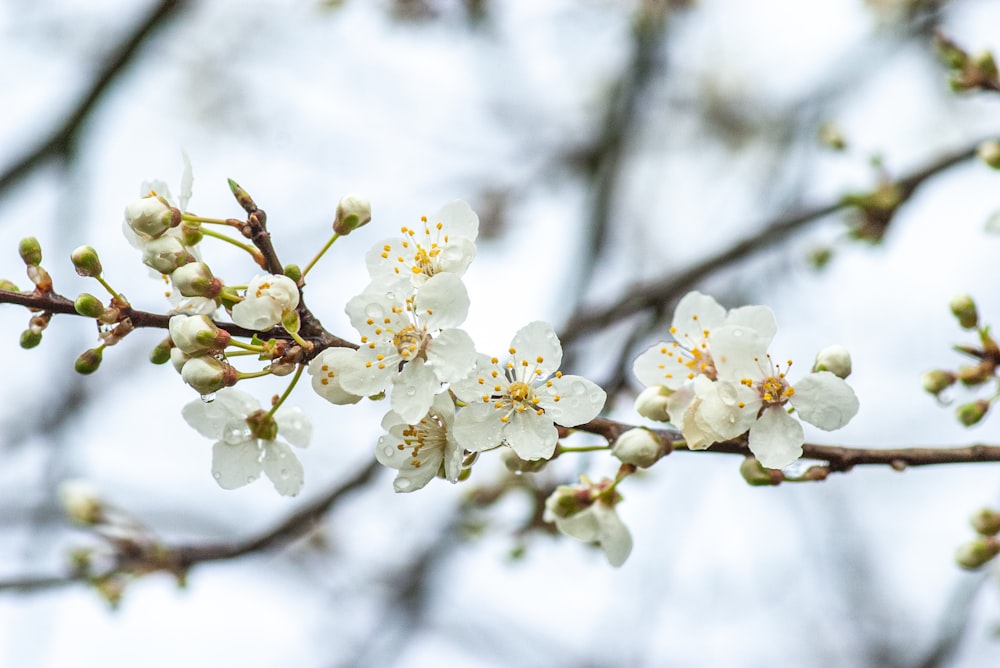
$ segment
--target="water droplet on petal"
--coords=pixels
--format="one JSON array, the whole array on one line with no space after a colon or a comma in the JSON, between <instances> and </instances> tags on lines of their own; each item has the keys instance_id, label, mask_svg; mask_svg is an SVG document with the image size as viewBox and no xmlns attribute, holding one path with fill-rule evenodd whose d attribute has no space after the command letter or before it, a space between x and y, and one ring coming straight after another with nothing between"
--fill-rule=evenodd
<instances>
[{"instance_id":1,"label":"water droplet on petal","mask_svg":"<svg viewBox=\"0 0 1000 668\"><path fill-rule=\"evenodd\" d=\"M213 471L213 476L216 480L220 480L223 474L219 471Z\"/></svg>"},{"instance_id":2,"label":"water droplet on petal","mask_svg":"<svg viewBox=\"0 0 1000 668\"><path fill-rule=\"evenodd\" d=\"M279 474L282 479L287 479L289 476L289 472L287 468L284 468L280 469Z\"/></svg>"},{"instance_id":3,"label":"water droplet on petal","mask_svg":"<svg viewBox=\"0 0 1000 668\"><path fill-rule=\"evenodd\" d=\"M208 393L200 396L201 401L207 404L214 401L216 397L216 393Z\"/></svg>"},{"instance_id":4,"label":"water droplet on petal","mask_svg":"<svg viewBox=\"0 0 1000 668\"><path fill-rule=\"evenodd\" d=\"M249 483L251 483L255 481L256 480L256 476L252 475L248 476L247 477L246 482Z\"/></svg>"},{"instance_id":5,"label":"water droplet on petal","mask_svg":"<svg viewBox=\"0 0 1000 668\"><path fill-rule=\"evenodd\" d=\"M390 457L394 454L395 450L395 449L392 445L387 445L383 448L383 452L386 457Z\"/></svg>"},{"instance_id":6,"label":"water droplet on petal","mask_svg":"<svg viewBox=\"0 0 1000 668\"><path fill-rule=\"evenodd\" d=\"M365 313L368 317L377 319L383 317L383 310L381 306L377 304L373 303L366 306Z\"/></svg>"},{"instance_id":7,"label":"water droplet on petal","mask_svg":"<svg viewBox=\"0 0 1000 668\"><path fill-rule=\"evenodd\" d=\"M250 438L250 431L248 425L243 421L236 420L226 424L223 430L222 440L229 445L236 445L242 443Z\"/></svg>"},{"instance_id":8,"label":"water droplet on petal","mask_svg":"<svg viewBox=\"0 0 1000 668\"><path fill-rule=\"evenodd\" d=\"M401 490L405 490L410 488L411 484L409 480L404 478L398 478L395 483L396 487Z\"/></svg>"},{"instance_id":9,"label":"water droplet on petal","mask_svg":"<svg viewBox=\"0 0 1000 668\"><path fill-rule=\"evenodd\" d=\"M411 386L406 388L406 395L411 397L416 395L417 391L416 387Z\"/></svg>"},{"instance_id":10,"label":"water droplet on petal","mask_svg":"<svg viewBox=\"0 0 1000 668\"><path fill-rule=\"evenodd\" d=\"M582 395L586 393L587 389L586 385L583 382L577 381L571 385L571 393L574 395Z\"/></svg>"},{"instance_id":11,"label":"water droplet on petal","mask_svg":"<svg viewBox=\"0 0 1000 668\"><path fill-rule=\"evenodd\" d=\"M385 297L387 300L394 301L396 300L396 296L393 291L392 293L391 291L385 293Z\"/></svg>"}]
</instances>

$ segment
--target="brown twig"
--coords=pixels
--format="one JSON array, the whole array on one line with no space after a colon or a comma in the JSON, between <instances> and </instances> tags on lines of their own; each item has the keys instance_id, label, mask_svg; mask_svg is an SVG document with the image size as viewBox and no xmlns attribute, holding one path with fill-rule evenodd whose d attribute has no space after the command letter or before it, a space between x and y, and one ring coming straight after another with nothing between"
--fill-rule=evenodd
<instances>
[{"instance_id":1,"label":"brown twig","mask_svg":"<svg viewBox=\"0 0 1000 668\"><path fill-rule=\"evenodd\" d=\"M838 201L779 218L763 226L760 231L699 262L685 270L649 282L637 284L623 292L624 296L618 301L605 307L577 310L562 329L560 340L566 346L591 332L614 324L631 315L678 299L682 293L692 288L701 280L741 259L786 240L788 234L798 231L810 224L838 211L858 205L856 199L842 198ZM919 186L932 177L975 156L977 146L992 136L975 142L969 146L943 156L910 174L894 182L898 198L894 211L909 199Z\"/></svg>"},{"instance_id":2,"label":"brown twig","mask_svg":"<svg viewBox=\"0 0 1000 668\"><path fill-rule=\"evenodd\" d=\"M121 73L143 44L168 17L185 4L184 0L161 0L135 28L110 54L88 89L58 127L54 128L36 147L7 167L0 174L0 195L33 170L50 159L64 157L70 153L81 129L103 95L117 76Z\"/></svg>"},{"instance_id":3,"label":"brown twig","mask_svg":"<svg viewBox=\"0 0 1000 668\"><path fill-rule=\"evenodd\" d=\"M381 467L373 460L346 481L337 484L324 494L270 529L259 534L242 540L176 545L153 544L143 551L119 556L109 572L98 576L92 574L72 572L56 575L18 577L0 580L0 592L26 593L51 589L76 583L86 583L104 575L165 571L181 577L196 565L209 562L236 559L252 554L279 549L304 536L315 527L325 514L344 497L367 484Z\"/></svg>"}]
</instances>

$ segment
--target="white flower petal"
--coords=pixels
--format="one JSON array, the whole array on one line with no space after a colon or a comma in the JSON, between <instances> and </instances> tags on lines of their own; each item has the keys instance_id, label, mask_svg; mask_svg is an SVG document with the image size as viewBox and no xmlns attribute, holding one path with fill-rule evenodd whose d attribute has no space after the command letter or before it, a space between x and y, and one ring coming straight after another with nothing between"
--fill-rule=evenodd
<instances>
[{"instance_id":1,"label":"white flower petal","mask_svg":"<svg viewBox=\"0 0 1000 668\"><path fill-rule=\"evenodd\" d=\"M555 423L567 427L572 427L589 421L596 417L604 407L607 396L604 390L588 379L574 375L566 375L552 380L537 388L536 393L540 400L539 404L545 411L545 417Z\"/></svg>"},{"instance_id":2,"label":"white flower petal","mask_svg":"<svg viewBox=\"0 0 1000 668\"><path fill-rule=\"evenodd\" d=\"M296 496L300 491L304 482L304 471L301 463L288 445L279 441L268 441L263 444L264 455L262 465L263 471L271 481L275 489L284 496Z\"/></svg>"},{"instance_id":3,"label":"white flower petal","mask_svg":"<svg viewBox=\"0 0 1000 668\"><path fill-rule=\"evenodd\" d=\"M516 334L511 342L511 346L516 352L512 354L516 367L520 367L522 360L528 362L528 367L532 369L538 368L541 372L532 378L545 379L559 369L562 359L562 351L560 342L551 325L542 321L535 321L521 328Z\"/></svg>"},{"instance_id":4,"label":"white flower petal","mask_svg":"<svg viewBox=\"0 0 1000 668\"><path fill-rule=\"evenodd\" d=\"M531 411L519 412L514 411L503 430L503 438L507 445L523 460L550 459L553 453L558 439L558 431L548 416L541 416Z\"/></svg>"},{"instance_id":5,"label":"white flower petal","mask_svg":"<svg viewBox=\"0 0 1000 668\"><path fill-rule=\"evenodd\" d=\"M393 377L397 374L397 365L400 360L397 350L390 345L380 345L373 349L365 347L352 352L356 359L352 362L346 363L342 368L340 376L341 386L348 392L356 395L367 396L380 393L385 390L391 385ZM382 360L378 359L381 354Z\"/></svg>"},{"instance_id":6,"label":"white flower petal","mask_svg":"<svg viewBox=\"0 0 1000 668\"><path fill-rule=\"evenodd\" d=\"M503 439L502 431L504 424L500 419L501 414L492 404L473 401L459 411L455 417L454 430L455 438L460 445L469 451L476 452L484 451L502 445Z\"/></svg>"},{"instance_id":7,"label":"white flower petal","mask_svg":"<svg viewBox=\"0 0 1000 668\"><path fill-rule=\"evenodd\" d=\"M773 311L766 306L752 305L735 308L729 311L725 319L724 325L738 325L748 327L755 330L758 336L767 340L765 348L770 344L777 331L777 326Z\"/></svg>"},{"instance_id":8,"label":"white flower petal","mask_svg":"<svg viewBox=\"0 0 1000 668\"><path fill-rule=\"evenodd\" d=\"M262 468L260 461L260 450L255 439L251 438L231 444L221 440L216 442L213 447L212 469L214 478L221 487L228 490L239 488L256 480L260 475Z\"/></svg>"},{"instance_id":9,"label":"white flower petal","mask_svg":"<svg viewBox=\"0 0 1000 668\"><path fill-rule=\"evenodd\" d=\"M475 366L477 356L474 343L468 333L460 329L445 329L429 343L426 353L427 359L440 382L449 382L461 380L468 376Z\"/></svg>"},{"instance_id":10,"label":"white flower petal","mask_svg":"<svg viewBox=\"0 0 1000 668\"><path fill-rule=\"evenodd\" d=\"M766 358L770 337L762 336L753 328L740 325L728 325L713 331L711 338L711 351L720 378L737 382L743 378L759 378L762 374L761 364Z\"/></svg>"},{"instance_id":11,"label":"white flower petal","mask_svg":"<svg viewBox=\"0 0 1000 668\"><path fill-rule=\"evenodd\" d=\"M448 235L450 243L458 239L463 239L474 243L478 234L479 220L478 216L466 201L456 200L446 204L428 219L431 225L441 222L443 226L443 231Z\"/></svg>"},{"instance_id":12,"label":"white flower petal","mask_svg":"<svg viewBox=\"0 0 1000 668\"><path fill-rule=\"evenodd\" d=\"M461 400L470 404L481 402L483 395L489 395L494 393L494 387L498 385L502 388L498 393L506 391L509 384L500 367L492 363L489 356L478 354L471 373L465 377L451 382L449 389ZM492 376L495 371L497 376Z\"/></svg>"},{"instance_id":13,"label":"white flower petal","mask_svg":"<svg viewBox=\"0 0 1000 668\"><path fill-rule=\"evenodd\" d=\"M230 388L217 391L215 399L211 402L196 400L185 405L182 409L182 416L189 425L195 429L203 436L213 439L219 439L226 425L234 419L244 419L250 413L259 409L260 405L254 397L242 391Z\"/></svg>"},{"instance_id":14,"label":"white flower petal","mask_svg":"<svg viewBox=\"0 0 1000 668\"><path fill-rule=\"evenodd\" d=\"M416 424L427 412L431 406L436 393L440 388L440 383L432 370L420 359L416 359L407 363L399 374L394 377L391 398L391 408L408 424Z\"/></svg>"},{"instance_id":15,"label":"white flower petal","mask_svg":"<svg viewBox=\"0 0 1000 668\"><path fill-rule=\"evenodd\" d=\"M420 323L424 324L428 330L432 330L456 327L466 320L470 303L466 288L458 276L451 273L441 273L432 277L419 288L414 299L415 311Z\"/></svg>"},{"instance_id":16,"label":"white flower petal","mask_svg":"<svg viewBox=\"0 0 1000 668\"><path fill-rule=\"evenodd\" d=\"M718 304L714 298L696 291L692 291L685 295L677 304L672 322L675 338L685 344L703 341L705 329L711 330L723 324L726 314L725 308Z\"/></svg>"},{"instance_id":17,"label":"white flower petal","mask_svg":"<svg viewBox=\"0 0 1000 668\"><path fill-rule=\"evenodd\" d=\"M307 414L298 406L287 407L283 405L276 412L274 417L278 427L278 435L294 446L302 448L308 447L313 431L311 422Z\"/></svg>"},{"instance_id":18,"label":"white flower petal","mask_svg":"<svg viewBox=\"0 0 1000 668\"><path fill-rule=\"evenodd\" d=\"M846 425L856 414L859 408L859 402L852 388L841 378L828 371L821 371L807 375L794 385L794 393L790 400L802 420L828 431L838 429Z\"/></svg>"},{"instance_id":19,"label":"white flower petal","mask_svg":"<svg viewBox=\"0 0 1000 668\"><path fill-rule=\"evenodd\" d=\"M603 503L597 501L592 507L597 523L597 539L611 566L618 568L627 560L632 548L632 540L629 530L620 518L615 508L610 507Z\"/></svg>"},{"instance_id":20,"label":"white flower petal","mask_svg":"<svg viewBox=\"0 0 1000 668\"><path fill-rule=\"evenodd\" d=\"M633 363L633 371L637 379L647 387L661 385L673 390L678 389L689 381L693 370L687 365L691 358L681 354L680 346L674 342L659 342L639 355Z\"/></svg>"},{"instance_id":21,"label":"white flower petal","mask_svg":"<svg viewBox=\"0 0 1000 668\"><path fill-rule=\"evenodd\" d=\"M357 403L363 396L348 392L342 386L340 376L345 368L351 364L361 361L353 350L348 348L329 348L322 352L310 362L308 369L314 391L328 401L336 405L344 405Z\"/></svg>"},{"instance_id":22,"label":"white flower petal","mask_svg":"<svg viewBox=\"0 0 1000 668\"><path fill-rule=\"evenodd\" d=\"M763 414L749 429L749 449L763 466L775 469L782 468L791 464L801 456L804 436L801 424L780 407L771 407L764 410Z\"/></svg>"}]
</instances>

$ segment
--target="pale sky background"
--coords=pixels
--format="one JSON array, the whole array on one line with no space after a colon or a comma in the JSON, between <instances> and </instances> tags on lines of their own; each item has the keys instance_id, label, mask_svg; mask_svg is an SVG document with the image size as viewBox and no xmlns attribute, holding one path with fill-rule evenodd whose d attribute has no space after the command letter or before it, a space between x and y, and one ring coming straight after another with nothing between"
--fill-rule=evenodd
<instances>
[{"instance_id":1,"label":"pale sky background","mask_svg":"<svg viewBox=\"0 0 1000 668\"><path fill-rule=\"evenodd\" d=\"M58 292L98 291L63 260L81 243L98 248L109 279L139 308L164 311L163 293L121 234L122 211L144 180L162 178L178 190L184 149L196 175L190 210L209 216L238 215L225 178L244 185L264 210L282 260L304 264L327 238L336 202L344 193L364 192L373 202L373 224L337 243L309 279L308 304L334 334L355 339L342 306L368 282L362 258L371 244L452 199L467 199L484 219L479 254L465 278L473 305L466 327L482 351L503 349L519 326L540 318L561 330L576 300L607 305L637 281L678 271L786 213L874 186L873 155L897 176L1000 130L1000 95L953 95L925 35L901 18L904 0L705 0L672 12L628 129L601 257L581 278L595 183L583 168L635 48L630 27L639 2L620 0L487 0L484 19L473 21L459 0L398 3L432 9L430 15L401 17L390 2L222 1L189 3L145 44L90 117L69 168L43 167L0 196L0 275L25 286L16 240L37 235ZM512 535L531 508L516 494L484 513L479 537L443 533L471 488L497 479L503 466L488 452L462 486L437 480L413 495L393 494L390 471L334 509L316 535L285 551L195 567L183 591L162 574L136 581L115 612L82 585L29 594L0 592L0 665L7 666L585 666L911 666L922 660L948 619L965 619L950 602L978 580L953 565L956 546L973 536L965 520L976 508L1000 501L997 465L934 467L901 474L871 467L815 484L750 489L739 476L736 456L677 453L623 484L620 512L636 544L624 568L611 569L600 552L566 537ZM93 323L58 316L33 352L16 347L27 313L0 308L0 335L9 353L0 395L0 578L62 572L68 549L89 540L60 517L53 493L61 479L85 477L171 542L243 537L271 526L371 460L384 404L332 407L302 387L293 398L315 421L314 444L301 454L307 485L298 499L280 498L265 481L227 493L210 476L210 444L182 422L179 409L195 396L172 371L144 361L163 333L137 332L106 353L101 371L80 381L71 370L74 357L95 343ZM983 230L1000 205L999 174L971 161L933 178L901 209L881 246L848 241L844 215L835 215L698 285L730 306L758 302L774 309L780 329L771 351L806 371L817 349L836 342L852 350L861 413L845 430L829 434L806 429L809 441L863 447L1000 443L1000 417L966 430L919 388L923 371L960 364L952 343L974 343L947 314L948 299L963 291L975 295L986 322L1000 322L999 237ZM0 5L0 171L36 144L86 89L104 54L140 20L150 3L10 0ZM941 666L999 665L1000 588L992 575L977 591L956 653ZM967 0L948 3L932 22L970 51L999 47L1000 3ZM635 319L584 339L570 372L605 380ZM561 460L542 475L549 482L614 475L615 461L596 455ZM234 283L247 283L254 269L232 250L211 249L214 272ZM56 396L76 386L85 405L59 429L42 431ZM849 142L846 154L826 151L814 139L822 122L836 121ZM400 584L428 549L435 550L421 590L401 599ZM640 423L631 407L635 381L609 403L609 416ZM825 244L835 251L825 270L811 269L807 254ZM285 385L260 381L242 388L263 399ZM662 328L643 339L634 352L665 334Z\"/></svg>"}]
</instances>

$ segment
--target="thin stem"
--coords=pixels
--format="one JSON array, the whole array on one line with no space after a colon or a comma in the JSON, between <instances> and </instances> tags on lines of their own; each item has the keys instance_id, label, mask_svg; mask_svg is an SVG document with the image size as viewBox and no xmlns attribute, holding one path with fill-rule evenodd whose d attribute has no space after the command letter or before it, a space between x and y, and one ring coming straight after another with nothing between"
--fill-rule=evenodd
<instances>
[{"instance_id":1,"label":"thin stem","mask_svg":"<svg viewBox=\"0 0 1000 668\"><path fill-rule=\"evenodd\" d=\"M250 254L256 263L260 264L263 259L262 253L258 249L251 245L243 243L237 240L215 231L208 229L201 229L203 236L215 238L235 246Z\"/></svg>"},{"instance_id":2,"label":"thin stem","mask_svg":"<svg viewBox=\"0 0 1000 668\"><path fill-rule=\"evenodd\" d=\"M329 249L340 236L339 234L335 233L333 235L312 259L305 267L302 271L302 277L305 277L313 267Z\"/></svg>"},{"instance_id":3,"label":"thin stem","mask_svg":"<svg viewBox=\"0 0 1000 668\"><path fill-rule=\"evenodd\" d=\"M266 351L266 347L262 346L244 343L235 339L230 339L229 344L228 345L243 349L246 353L227 353L228 355L245 354L258 354Z\"/></svg>"},{"instance_id":4,"label":"thin stem","mask_svg":"<svg viewBox=\"0 0 1000 668\"><path fill-rule=\"evenodd\" d=\"M289 396L299 380L306 366L299 364L291 381L285 390L268 412L269 415L273 416L276 411Z\"/></svg>"},{"instance_id":5,"label":"thin stem","mask_svg":"<svg viewBox=\"0 0 1000 668\"><path fill-rule=\"evenodd\" d=\"M121 297L110 285L103 277L102 275L98 275L94 277L109 293L117 302L127 303L127 301L121 298Z\"/></svg>"},{"instance_id":6,"label":"thin stem","mask_svg":"<svg viewBox=\"0 0 1000 668\"><path fill-rule=\"evenodd\" d=\"M239 380L243 380L267 376L272 374L270 368L266 368L260 371L252 372L237 372L237 376Z\"/></svg>"},{"instance_id":7,"label":"thin stem","mask_svg":"<svg viewBox=\"0 0 1000 668\"><path fill-rule=\"evenodd\" d=\"M205 224L214 224L235 227L240 224L241 221L230 219L208 218L189 213L182 213L181 217L183 221Z\"/></svg>"}]
</instances>

